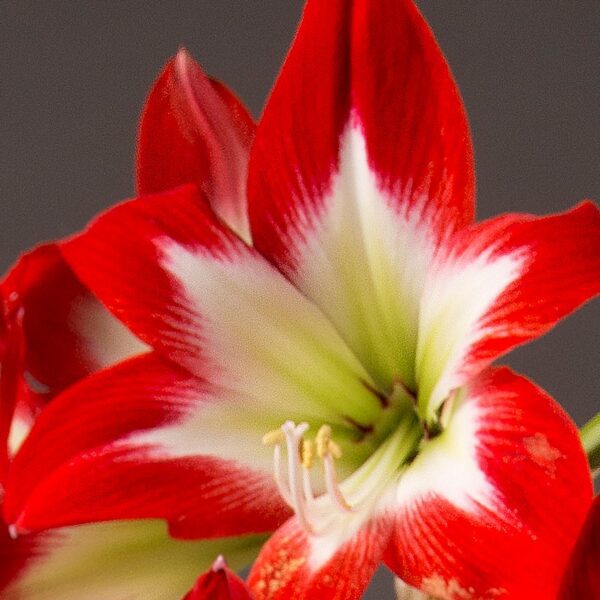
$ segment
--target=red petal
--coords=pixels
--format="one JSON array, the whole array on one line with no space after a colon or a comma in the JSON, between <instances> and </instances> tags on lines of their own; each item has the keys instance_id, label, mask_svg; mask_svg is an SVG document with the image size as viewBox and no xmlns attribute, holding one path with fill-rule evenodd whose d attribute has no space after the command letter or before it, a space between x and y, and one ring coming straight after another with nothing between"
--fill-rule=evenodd
<instances>
[{"instance_id":1,"label":"red petal","mask_svg":"<svg viewBox=\"0 0 600 600\"><path fill-rule=\"evenodd\" d=\"M248 585L255 600L300 600L311 598L322 600L354 600L361 597L379 563L389 539L389 522L383 520L373 521L364 527L352 538L340 547L329 557L320 557L319 538L308 538L294 517L277 530L264 546L248 577Z\"/></svg>"},{"instance_id":2,"label":"red petal","mask_svg":"<svg viewBox=\"0 0 600 600\"><path fill-rule=\"evenodd\" d=\"M75 276L64 260L57 245L49 244L38 248L22 257L1 285L10 313L22 311L26 351L26 369L45 391L44 396L48 399L89 373L143 350L143 346L110 315ZM100 335L109 330L111 335Z\"/></svg>"},{"instance_id":3,"label":"red petal","mask_svg":"<svg viewBox=\"0 0 600 600\"><path fill-rule=\"evenodd\" d=\"M128 356L144 351L144 346L100 304L75 276L62 257L56 244L47 244L23 255L1 283L6 341L2 362L1 429L4 440L10 429L13 412L9 405L16 405L18 413L27 421L32 421L40 408L59 392L88 374Z\"/></svg>"},{"instance_id":4,"label":"red petal","mask_svg":"<svg viewBox=\"0 0 600 600\"><path fill-rule=\"evenodd\" d=\"M597 496L591 507L568 565L562 584L559 600L578 600L600 598L600 496Z\"/></svg>"},{"instance_id":5,"label":"red petal","mask_svg":"<svg viewBox=\"0 0 600 600\"><path fill-rule=\"evenodd\" d=\"M555 401L531 383L506 369L487 371L469 385L465 397L458 396L446 430L438 437L424 444L419 455L401 478L398 491L398 511L394 541L390 545L387 560L394 571L409 584L442 599L474 598L523 600L533 598L555 598L563 571L592 498L592 487L586 458L575 426Z\"/></svg>"},{"instance_id":6,"label":"red petal","mask_svg":"<svg viewBox=\"0 0 600 600\"><path fill-rule=\"evenodd\" d=\"M225 86L209 79L183 48L168 64L151 91L144 110L140 127L137 163L138 190L142 194L161 192L186 183L195 183L206 195L216 213L227 223L244 237L248 236L248 218L246 212L246 185L248 154L254 134L255 125L245 107Z\"/></svg>"},{"instance_id":7,"label":"red petal","mask_svg":"<svg viewBox=\"0 0 600 600\"><path fill-rule=\"evenodd\" d=\"M298 260L307 237L316 228L331 191L333 178L339 169L342 137L351 123L364 136L369 167L377 181L379 191L387 197L397 212L427 225L435 241L473 219L473 159L464 109L448 67L429 29L413 3L408 0L358 0L351 3L344 0L311 0L307 4L299 32L260 122L252 152L248 187L251 226L256 247L289 273L299 270Z\"/></svg>"},{"instance_id":8,"label":"red petal","mask_svg":"<svg viewBox=\"0 0 600 600\"><path fill-rule=\"evenodd\" d=\"M437 262L429 273L422 306L417 370L420 381L419 392L421 400L429 402L430 411L434 411L451 390L460 386L501 355L515 346L545 333L563 317L600 292L600 212L594 204L587 202L566 213L538 218L525 215L508 215L475 225L458 233L440 253Z\"/></svg>"},{"instance_id":9,"label":"red petal","mask_svg":"<svg viewBox=\"0 0 600 600\"><path fill-rule=\"evenodd\" d=\"M253 600L243 580L229 569L222 557L219 557L209 571L199 577L193 589L185 596L183 600Z\"/></svg>"},{"instance_id":10,"label":"red petal","mask_svg":"<svg viewBox=\"0 0 600 600\"><path fill-rule=\"evenodd\" d=\"M289 513L275 492L270 474L253 470L254 455L246 453L246 464L222 458L217 454L203 455L194 449L194 421L183 430L185 448L176 450L160 437L161 428L184 426L210 401L217 402L208 384L147 354L90 377L65 392L44 409L12 464L6 484L5 519L23 531L113 519L160 518L167 520L174 535L181 537L212 537L273 530ZM198 443L217 447L220 431L213 432L211 441L199 425ZM145 432L158 432L158 437L151 441L143 436Z\"/></svg>"},{"instance_id":11,"label":"red petal","mask_svg":"<svg viewBox=\"0 0 600 600\"><path fill-rule=\"evenodd\" d=\"M7 309L9 305L4 298L4 291L0 290L0 299L3 303L3 310L0 314L0 358L1 362L0 375L0 496L11 452L9 445L11 430L16 413L20 410L26 413L30 413L30 399L24 378L25 348L23 329L23 310L18 310L14 313Z\"/></svg>"}]
</instances>

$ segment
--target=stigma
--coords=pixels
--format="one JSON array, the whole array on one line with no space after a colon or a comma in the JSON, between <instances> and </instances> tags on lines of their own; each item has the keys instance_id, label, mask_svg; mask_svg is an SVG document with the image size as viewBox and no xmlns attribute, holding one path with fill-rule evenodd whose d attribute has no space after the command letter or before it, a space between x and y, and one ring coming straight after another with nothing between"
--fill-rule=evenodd
<instances>
[{"instance_id":1,"label":"stigma","mask_svg":"<svg viewBox=\"0 0 600 600\"><path fill-rule=\"evenodd\" d=\"M362 509L362 503L353 504L343 494L339 483L335 463L342 455L342 450L332 437L332 428L328 425L321 426L313 440L305 437L310 425L304 422L297 425L291 421L286 421L281 428L267 433L263 438L263 444L274 447L274 479L282 497L295 513L300 524L307 533L318 536L326 533L328 517L354 514ZM325 491L317 496L314 491L311 475L311 471L317 462L321 464L323 470ZM284 465L283 452L284 444L286 449L287 469Z\"/></svg>"}]
</instances>

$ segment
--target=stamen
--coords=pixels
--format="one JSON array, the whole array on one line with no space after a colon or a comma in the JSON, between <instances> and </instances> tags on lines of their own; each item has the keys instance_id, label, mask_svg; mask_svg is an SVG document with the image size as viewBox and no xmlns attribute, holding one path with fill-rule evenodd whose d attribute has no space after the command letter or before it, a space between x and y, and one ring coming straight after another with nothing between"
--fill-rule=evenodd
<instances>
[{"instance_id":1,"label":"stamen","mask_svg":"<svg viewBox=\"0 0 600 600\"><path fill-rule=\"evenodd\" d=\"M285 440L285 436L281 428L270 431L265 434L262 439L262 444L266 446L273 446L281 443Z\"/></svg>"},{"instance_id":2,"label":"stamen","mask_svg":"<svg viewBox=\"0 0 600 600\"><path fill-rule=\"evenodd\" d=\"M328 425L321 426L314 441L303 438L309 426L306 422L296 425L291 421L287 421L280 429L267 433L263 438L263 443L274 446L274 475L277 486L283 498L294 511L299 523L309 535L321 535L328 527L316 527L321 519L332 509L341 514L356 513L364 507L365 502L361 501L358 505L353 505L346 500L340 488L334 461L342 456L342 449L332 438L332 428ZM310 472L317 455L323 462L326 493L315 497L312 487ZM287 474L282 464L282 444L285 439L287 454Z\"/></svg>"},{"instance_id":3,"label":"stamen","mask_svg":"<svg viewBox=\"0 0 600 600\"><path fill-rule=\"evenodd\" d=\"M315 532L308 520L306 513L306 503L303 496L304 488L299 471L300 461L298 460L301 450L301 442L304 434L310 426L306 423L302 423L295 427L292 421L288 421L282 426L282 430L285 435L287 444L288 464L288 473L291 496L291 505L302 527L308 532L312 534Z\"/></svg>"},{"instance_id":4,"label":"stamen","mask_svg":"<svg viewBox=\"0 0 600 600\"><path fill-rule=\"evenodd\" d=\"M304 439L302 440L301 455L301 461L304 468L308 470L312 468L314 457L314 443L310 440Z\"/></svg>"},{"instance_id":5,"label":"stamen","mask_svg":"<svg viewBox=\"0 0 600 600\"><path fill-rule=\"evenodd\" d=\"M292 498L290 490L288 486L284 480L282 463L281 458L281 445L277 444L274 449L274 479L280 493L288 505L292 506Z\"/></svg>"},{"instance_id":6,"label":"stamen","mask_svg":"<svg viewBox=\"0 0 600 600\"><path fill-rule=\"evenodd\" d=\"M325 473L325 480L327 491L336 506L343 512L353 512L353 508L346 500L342 494L337 482L337 476L332 455L328 454L323 458Z\"/></svg>"}]
</instances>

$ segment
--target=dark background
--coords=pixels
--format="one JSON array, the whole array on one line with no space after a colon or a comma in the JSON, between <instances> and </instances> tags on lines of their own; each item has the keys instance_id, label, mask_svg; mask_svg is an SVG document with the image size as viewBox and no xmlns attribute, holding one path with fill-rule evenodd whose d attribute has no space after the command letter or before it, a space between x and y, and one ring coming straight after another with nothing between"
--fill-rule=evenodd
<instances>
[{"instance_id":1,"label":"dark background","mask_svg":"<svg viewBox=\"0 0 600 600\"><path fill-rule=\"evenodd\" d=\"M303 3L297 0L84 1L0 0L0 208L1 212L0 269L5 270L23 250L41 241L66 235L81 227L97 211L133 193L132 167L137 118L146 92L166 60L184 44L213 76L225 81L247 102L255 116L259 113L296 27ZM600 3L596 0L559 1L524 0L422 0L417 2L429 21L459 83L471 121L477 160L479 218L509 211L544 213L563 210L582 199L600 197ZM513 353L508 363L535 379L564 405L580 425L600 408L600 302L584 308L541 340ZM389 587L383 592L372 591L370 599L394 597Z\"/></svg>"}]
</instances>

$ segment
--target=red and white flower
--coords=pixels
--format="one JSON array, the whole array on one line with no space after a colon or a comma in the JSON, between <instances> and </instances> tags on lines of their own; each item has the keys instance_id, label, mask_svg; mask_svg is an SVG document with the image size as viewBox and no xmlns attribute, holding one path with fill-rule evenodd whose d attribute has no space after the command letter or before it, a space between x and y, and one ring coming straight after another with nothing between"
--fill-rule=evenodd
<instances>
[{"instance_id":1,"label":"red and white flower","mask_svg":"<svg viewBox=\"0 0 600 600\"><path fill-rule=\"evenodd\" d=\"M381 560L410 585L441 599L553 598L592 499L590 472L575 426L552 398L521 376L489 364L512 348L548 331L558 320L600 292L600 212L589 201L566 213L547 217L513 214L474 224L473 158L464 109L447 66L423 18L409 0L309 0L300 30L255 134L246 183L189 177L188 162L169 181L189 184L166 191L142 185L149 194L112 209L60 249L73 273L151 350L82 381L46 406L11 465L6 484L5 517L17 533L111 519L164 519L175 538L217 538L275 531L252 569L248 583L255 598L358 598ZM171 121L158 114L142 132L139 172L143 180L161 177L150 161L174 137L165 134L164 145L148 131L171 132ZM205 132L191 144L236 144L216 157L227 162L242 153L248 138L223 136L208 119ZM199 92L229 98L205 81Z\"/></svg>"}]
</instances>

